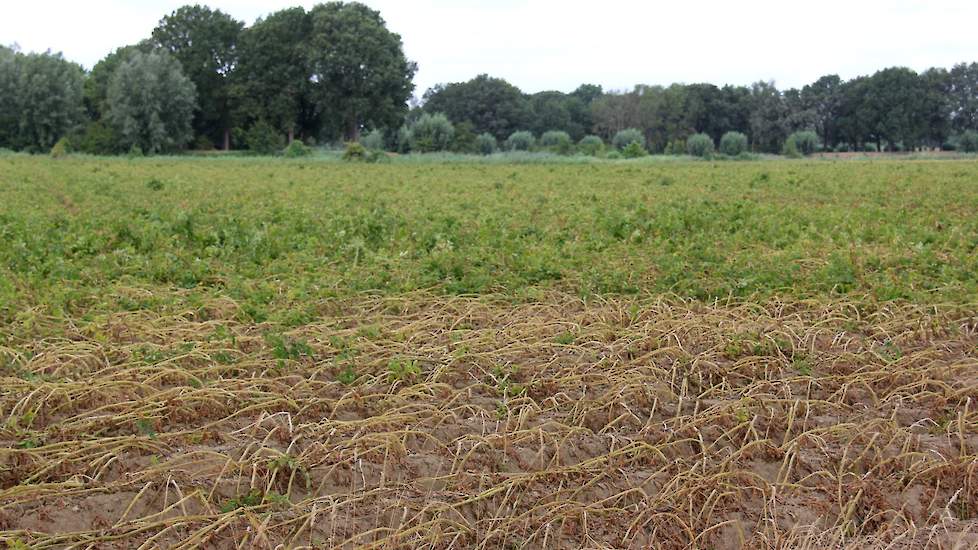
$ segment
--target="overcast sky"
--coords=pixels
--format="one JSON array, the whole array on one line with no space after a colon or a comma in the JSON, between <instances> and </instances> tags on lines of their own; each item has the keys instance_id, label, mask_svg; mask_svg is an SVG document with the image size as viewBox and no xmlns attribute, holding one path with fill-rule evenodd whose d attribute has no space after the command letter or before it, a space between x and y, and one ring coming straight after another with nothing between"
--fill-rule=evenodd
<instances>
[{"instance_id":1,"label":"overcast sky","mask_svg":"<svg viewBox=\"0 0 978 550\"><path fill-rule=\"evenodd\" d=\"M408 57L419 64L416 94L437 83L466 80L482 72L505 78L529 93L552 89L570 91L583 82L601 84L607 89L631 88L635 83L658 84L703 82L745 84L760 80L775 80L781 88L799 87L832 72L847 78L899 64L920 71L932 66L949 67L960 61L978 61L978 0L911 1L907 0L824 0L820 2L748 1L531 0L365 0L366 4L380 10L390 29L402 36ZM162 16L193 0L6 0L0 11L0 44L18 43L24 51L56 50L88 68L113 49L146 38ZM258 17L284 7L316 3L285 0L213 0L206 3L250 24Z\"/></svg>"}]
</instances>

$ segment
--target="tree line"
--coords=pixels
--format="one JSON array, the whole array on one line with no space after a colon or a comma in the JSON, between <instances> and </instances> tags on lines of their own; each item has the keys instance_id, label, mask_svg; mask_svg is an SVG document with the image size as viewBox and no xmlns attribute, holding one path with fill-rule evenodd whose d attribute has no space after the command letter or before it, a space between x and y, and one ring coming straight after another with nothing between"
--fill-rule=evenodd
<instances>
[{"instance_id":1,"label":"tree line","mask_svg":"<svg viewBox=\"0 0 978 550\"><path fill-rule=\"evenodd\" d=\"M22 53L15 47L0 47L0 148L40 152L50 150L60 139L74 150L96 154L174 152L189 149L249 149L261 153L277 152L297 138L306 142L361 141L367 148L419 152L446 150L471 153L542 148L559 152L589 152L608 143L623 152L633 142L632 154L727 150L778 153L792 149L907 151L921 148L978 150L978 62L917 72L898 66L848 80L829 74L799 89L780 90L772 81L743 86L706 84L639 85L628 91L608 91L587 83L569 93L550 91L528 94L507 81L484 74L464 82L437 85L413 100L416 65L405 57L400 36L388 30L380 13L359 3L333 1L306 10L298 6L272 13L248 26L223 12L200 5L186 5L164 17L146 40L116 49L88 71L54 53Z\"/></svg>"},{"instance_id":2,"label":"tree line","mask_svg":"<svg viewBox=\"0 0 978 550\"><path fill-rule=\"evenodd\" d=\"M800 89L779 90L773 82L759 82L746 86L704 84L639 85L630 90L605 93L598 85L583 85L571 93L549 91L528 95L503 80L483 75L466 82L437 86L426 93L420 112L446 114L463 136L489 134L501 141L518 131L530 131L541 137L546 131L561 131L578 141L591 132L609 143L624 130L637 131L645 148L652 153L687 153L687 141L694 135L705 135L718 145L725 134L732 132L746 136L751 152L779 153L795 145L789 138L815 133L818 149L853 151L910 151L926 148L975 150L978 127L978 63L958 64L949 70L936 67L920 73L901 67L886 68L871 75L844 80L837 75L824 76Z\"/></svg>"},{"instance_id":3,"label":"tree line","mask_svg":"<svg viewBox=\"0 0 978 550\"><path fill-rule=\"evenodd\" d=\"M398 126L408 111L416 65L405 57L400 36L389 31L380 13L356 2L327 2L309 9L291 8L272 13L248 27L224 12L199 5L187 5L162 18L148 39L113 51L88 72L57 54L20 53L15 47L0 47L0 147L31 151L49 150L59 139L66 138L74 149L92 153L119 153L136 149L149 153L220 147L264 148L294 139L357 140L362 128Z\"/></svg>"}]
</instances>

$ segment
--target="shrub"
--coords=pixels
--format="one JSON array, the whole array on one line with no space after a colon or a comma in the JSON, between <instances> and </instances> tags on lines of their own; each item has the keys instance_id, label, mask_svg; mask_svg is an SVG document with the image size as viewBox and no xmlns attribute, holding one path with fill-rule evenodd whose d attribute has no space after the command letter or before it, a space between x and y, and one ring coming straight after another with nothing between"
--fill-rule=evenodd
<instances>
[{"instance_id":1,"label":"shrub","mask_svg":"<svg viewBox=\"0 0 978 550\"><path fill-rule=\"evenodd\" d=\"M429 114L425 113L409 126L410 133L408 139L411 151L418 152L430 152L447 150L453 141L455 130L447 116L441 113Z\"/></svg>"},{"instance_id":2,"label":"shrub","mask_svg":"<svg viewBox=\"0 0 978 550\"><path fill-rule=\"evenodd\" d=\"M346 161L366 161L369 157L369 152L363 145L358 142L347 142L342 158Z\"/></svg>"},{"instance_id":3,"label":"shrub","mask_svg":"<svg viewBox=\"0 0 978 550\"><path fill-rule=\"evenodd\" d=\"M127 154L127 158L139 158L144 157L144 152L140 146L134 143L130 148Z\"/></svg>"},{"instance_id":4,"label":"shrub","mask_svg":"<svg viewBox=\"0 0 978 550\"><path fill-rule=\"evenodd\" d=\"M796 150L798 154L807 156L816 152L819 147L817 134L812 131L799 131L790 135L786 141L785 147L788 148L788 142L793 142Z\"/></svg>"},{"instance_id":5,"label":"shrub","mask_svg":"<svg viewBox=\"0 0 978 550\"><path fill-rule=\"evenodd\" d=\"M53 146L51 149L50 154L52 158L62 158L66 156L71 150L71 146L69 141L67 137L61 137Z\"/></svg>"},{"instance_id":6,"label":"shrub","mask_svg":"<svg viewBox=\"0 0 978 550\"><path fill-rule=\"evenodd\" d=\"M248 129L245 136L245 142L249 150L260 155L271 155L276 154L282 150L285 145L285 140L282 134L269 124L263 120L259 120Z\"/></svg>"},{"instance_id":7,"label":"shrub","mask_svg":"<svg viewBox=\"0 0 978 550\"><path fill-rule=\"evenodd\" d=\"M491 155L497 151L498 146L496 138L492 134L484 133L477 136L475 144L478 152L483 155Z\"/></svg>"},{"instance_id":8,"label":"shrub","mask_svg":"<svg viewBox=\"0 0 978 550\"><path fill-rule=\"evenodd\" d=\"M686 150L689 155L705 158L711 157L714 152L714 144L713 140L709 135L702 133L691 135L686 142Z\"/></svg>"},{"instance_id":9,"label":"shrub","mask_svg":"<svg viewBox=\"0 0 978 550\"><path fill-rule=\"evenodd\" d=\"M798 148L797 143L793 135L787 138L784 144L783 148L782 153L785 157L792 158L799 158L802 156Z\"/></svg>"},{"instance_id":10,"label":"shrub","mask_svg":"<svg viewBox=\"0 0 978 550\"><path fill-rule=\"evenodd\" d=\"M293 140L294 141L284 149L283 153L286 158L296 158L308 156L312 153L312 150L300 140Z\"/></svg>"},{"instance_id":11,"label":"shrub","mask_svg":"<svg viewBox=\"0 0 978 550\"><path fill-rule=\"evenodd\" d=\"M83 153L95 155L108 155L120 153L119 139L112 128L100 120L100 121L89 123L84 128L72 141L75 150Z\"/></svg>"},{"instance_id":12,"label":"shrub","mask_svg":"<svg viewBox=\"0 0 978 550\"><path fill-rule=\"evenodd\" d=\"M572 147L572 141L570 136L567 132L561 131L548 131L543 134L540 139L540 145L547 149L562 155L570 154Z\"/></svg>"},{"instance_id":13,"label":"shrub","mask_svg":"<svg viewBox=\"0 0 978 550\"><path fill-rule=\"evenodd\" d=\"M385 137L383 131L376 129L361 137L360 142L367 150L378 151L385 149Z\"/></svg>"},{"instance_id":14,"label":"shrub","mask_svg":"<svg viewBox=\"0 0 978 550\"><path fill-rule=\"evenodd\" d=\"M605 158L611 160L618 160L622 158L622 153L616 150L613 150L609 152L608 153Z\"/></svg>"},{"instance_id":15,"label":"shrub","mask_svg":"<svg viewBox=\"0 0 978 550\"><path fill-rule=\"evenodd\" d=\"M366 156L364 160L368 163L390 163L391 159L386 151L380 150L374 150L372 151L368 151Z\"/></svg>"},{"instance_id":16,"label":"shrub","mask_svg":"<svg viewBox=\"0 0 978 550\"><path fill-rule=\"evenodd\" d=\"M510 135L505 144L507 150L514 151L528 151L535 145L535 138L531 132L527 131L517 131Z\"/></svg>"},{"instance_id":17,"label":"shrub","mask_svg":"<svg viewBox=\"0 0 978 550\"><path fill-rule=\"evenodd\" d=\"M686 154L686 141L677 139L672 141L665 146L664 150L664 154L669 155L682 155Z\"/></svg>"},{"instance_id":18,"label":"shrub","mask_svg":"<svg viewBox=\"0 0 978 550\"><path fill-rule=\"evenodd\" d=\"M199 151L213 151L215 148L214 144L208 137L201 135L196 137L193 143L193 149ZM240 128L234 128L239 132L240 132ZM248 138L245 136L245 140Z\"/></svg>"},{"instance_id":19,"label":"shrub","mask_svg":"<svg viewBox=\"0 0 978 550\"><path fill-rule=\"evenodd\" d=\"M972 130L968 130L959 137L958 144L958 149L964 152L973 153L978 151L978 132Z\"/></svg>"},{"instance_id":20,"label":"shrub","mask_svg":"<svg viewBox=\"0 0 978 550\"><path fill-rule=\"evenodd\" d=\"M472 153L477 152L476 143L477 136L474 132L474 126L469 121L465 121L454 125L455 130L454 137L450 146L450 150L459 153Z\"/></svg>"},{"instance_id":21,"label":"shrub","mask_svg":"<svg viewBox=\"0 0 978 550\"><path fill-rule=\"evenodd\" d=\"M638 142L644 149L645 145L645 136L640 130L631 128L618 131L612 139L612 144L614 148L620 151L624 150L630 144L633 142Z\"/></svg>"},{"instance_id":22,"label":"shrub","mask_svg":"<svg viewBox=\"0 0 978 550\"><path fill-rule=\"evenodd\" d=\"M581 139L578 145L578 149L583 153L592 156L597 156L604 150L604 142L599 136L589 135Z\"/></svg>"},{"instance_id":23,"label":"shrub","mask_svg":"<svg viewBox=\"0 0 978 550\"><path fill-rule=\"evenodd\" d=\"M411 140L412 136L410 128L406 125L404 125L397 131L396 142L396 151L400 153L409 153L411 150Z\"/></svg>"},{"instance_id":24,"label":"shrub","mask_svg":"<svg viewBox=\"0 0 978 550\"><path fill-rule=\"evenodd\" d=\"M621 154L626 158L638 158L646 156L647 152L643 146L637 141L632 141L622 150Z\"/></svg>"},{"instance_id":25,"label":"shrub","mask_svg":"<svg viewBox=\"0 0 978 550\"><path fill-rule=\"evenodd\" d=\"M742 133L733 131L728 131L721 137L719 149L722 154L732 157L736 157L747 151L748 147L748 139L746 135Z\"/></svg>"}]
</instances>

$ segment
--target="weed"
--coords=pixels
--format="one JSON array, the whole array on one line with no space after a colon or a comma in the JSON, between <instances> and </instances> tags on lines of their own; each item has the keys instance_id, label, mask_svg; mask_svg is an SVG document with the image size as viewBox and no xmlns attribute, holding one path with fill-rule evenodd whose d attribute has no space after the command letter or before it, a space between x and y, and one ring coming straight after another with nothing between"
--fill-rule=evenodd
<instances>
[{"instance_id":1,"label":"weed","mask_svg":"<svg viewBox=\"0 0 978 550\"><path fill-rule=\"evenodd\" d=\"M398 382L406 382L411 381L421 374L421 369L414 360L393 360L388 363L387 372L388 370L388 378L391 383Z\"/></svg>"},{"instance_id":2,"label":"weed","mask_svg":"<svg viewBox=\"0 0 978 550\"><path fill-rule=\"evenodd\" d=\"M151 439L156 439L157 435L154 421L150 419L140 418L135 421L135 426L137 433L148 437Z\"/></svg>"},{"instance_id":3,"label":"weed","mask_svg":"<svg viewBox=\"0 0 978 550\"><path fill-rule=\"evenodd\" d=\"M248 508L259 506L265 501L265 494L259 489L253 488L246 494L230 499L223 504L220 509L222 513L228 513L239 509Z\"/></svg>"},{"instance_id":4,"label":"weed","mask_svg":"<svg viewBox=\"0 0 978 550\"><path fill-rule=\"evenodd\" d=\"M793 367L797 372L803 376L810 377L813 372L811 363L808 359L800 358L793 361Z\"/></svg>"},{"instance_id":5,"label":"weed","mask_svg":"<svg viewBox=\"0 0 978 550\"><path fill-rule=\"evenodd\" d=\"M554 340L557 344L564 345L569 345L575 343L576 337L573 333L569 332L565 332L555 336Z\"/></svg>"},{"instance_id":6,"label":"weed","mask_svg":"<svg viewBox=\"0 0 978 550\"><path fill-rule=\"evenodd\" d=\"M352 385L357 381L358 377L356 372L352 365L347 364L340 372L337 376L338 381L345 385Z\"/></svg>"}]
</instances>

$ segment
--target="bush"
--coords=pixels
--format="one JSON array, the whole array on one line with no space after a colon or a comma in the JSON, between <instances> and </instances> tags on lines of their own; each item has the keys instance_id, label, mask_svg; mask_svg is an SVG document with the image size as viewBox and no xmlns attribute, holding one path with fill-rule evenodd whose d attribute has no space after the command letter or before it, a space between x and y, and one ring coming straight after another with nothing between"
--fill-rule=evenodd
<instances>
[{"instance_id":1,"label":"bush","mask_svg":"<svg viewBox=\"0 0 978 550\"><path fill-rule=\"evenodd\" d=\"M446 115L441 113L429 114L425 113L410 125L408 140L412 152L431 152L447 150L453 141L455 132L454 127Z\"/></svg>"},{"instance_id":2,"label":"bush","mask_svg":"<svg viewBox=\"0 0 978 550\"><path fill-rule=\"evenodd\" d=\"M686 142L683 140L677 140L672 141L665 146L663 153L666 155L686 155Z\"/></svg>"},{"instance_id":3,"label":"bush","mask_svg":"<svg viewBox=\"0 0 978 550\"><path fill-rule=\"evenodd\" d=\"M342 158L346 161L363 161L368 160L370 156L368 150L363 145L358 142L347 142Z\"/></svg>"},{"instance_id":4,"label":"bush","mask_svg":"<svg viewBox=\"0 0 978 550\"><path fill-rule=\"evenodd\" d=\"M382 150L375 150L373 151L368 151L367 156L364 160L368 163L390 163L391 159L387 152Z\"/></svg>"},{"instance_id":5,"label":"bush","mask_svg":"<svg viewBox=\"0 0 978 550\"><path fill-rule=\"evenodd\" d=\"M793 136L789 136L789 138L785 141L782 152L783 155L788 158L799 158L802 156L798 148L797 143Z\"/></svg>"},{"instance_id":6,"label":"bush","mask_svg":"<svg viewBox=\"0 0 978 550\"><path fill-rule=\"evenodd\" d=\"M406 125L403 125L398 131L396 137L396 151L400 153L409 153L411 150L411 139L412 137L410 128Z\"/></svg>"},{"instance_id":7,"label":"bush","mask_svg":"<svg viewBox=\"0 0 978 550\"><path fill-rule=\"evenodd\" d=\"M958 149L964 152L971 153L978 152L978 132L972 130L968 130L959 137L958 144Z\"/></svg>"},{"instance_id":8,"label":"bush","mask_svg":"<svg viewBox=\"0 0 978 550\"><path fill-rule=\"evenodd\" d=\"M587 155L593 156L597 156L604 150L604 142L599 136L589 135L581 139L578 145L578 150Z\"/></svg>"},{"instance_id":9,"label":"bush","mask_svg":"<svg viewBox=\"0 0 978 550\"><path fill-rule=\"evenodd\" d=\"M145 156L143 149L139 145L133 144L130 148L126 156L131 159L134 158L140 158Z\"/></svg>"},{"instance_id":10,"label":"bush","mask_svg":"<svg viewBox=\"0 0 978 550\"><path fill-rule=\"evenodd\" d=\"M312 150L300 140L293 140L293 142L284 149L283 153L286 158L297 158L311 155Z\"/></svg>"},{"instance_id":11,"label":"bush","mask_svg":"<svg viewBox=\"0 0 978 550\"><path fill-rule=\"evenodd\" d=\"M193 149L199 151L213 151L215 148L214 144L208 137L201 135L196 137L193 143ZM234 128L239 132L240 132L240 128ZM247 141L247 135L244 136L245 141Z\"/></svg>"},{"instance_id":12,"label":"bush","mask_svg":"<svg viewBox=\"0 0 978 550\"><path fill-rule=\"evenodd\" d=\"M510 135L506 141L505 148L510 151L528 151L533 148L535 142L535 138L531 132L527 131L517 131Z\"/></svg>"},{"instance_id":13,"label":"bush","mask_svg":"<svg viewBox=\"0 0 978 550\"><path fill-rule=\"evenodd\" d=\"M476 141L477 136L474 132L474 126L469 121L465 121L454 125L455 131L454 139L450 145L450 150L459 153L472 153L477 152Z\"/></svg>"},{"instance_id":14,"label":"bush","mask_svg":"<svg viewBox=\"0 0 978 550\"><path fill-rule=\"evenodd\" d=\"M75 136L72 142L75 150L84 153L94 155L110 155L120 153L119 139L112 128L100 120L100 121L89 123L80 134Z\"/></svg>"},{"instance_id":15,"label":"bush","mask_svg":"<svg viewBox=\"0 0 978 550\"><path fill-rule=\"evenodd\" d=\"M637 141L632 141L622 150L621 154L626 158L638 158L642 157L647 156L647 152L643 146Z\"/></svg>"},{"instance_id":16,"label":"bush","mask_svg":"<svg viewBox=\"0 0 978 550\"><path fill-rule=\"evenodd\" d=\"M53 146L51 149L50 154L52 158L62 158L66 156L71 150L71 146L69 141L67 137L61 137Z\"/></svg>"},{"instance_id":17,"label":"bush","mask_svg":"<svg viewBox=\"0 0 978 550\"><path fill-rule=\"evenodd\" d=\"M385 137L383 131L376 129L362 136L361 137L360 142L367 150L377 151L384 150L385 146Z\"/></svg>"},{"instance_id":18,"label":"bush","mask_svg":"<svg viewBox=\"0 0 978 550\"><path fill-rule=\"evenodd\" d=\"M739 132L731 131L726 133L721 137L719 150L723 154L732 157L737 157L748 150L748 139L746 135Z\"/></svg>"},{"instance_id":19,"label":"bush","mask_svg":"<svg viewBox=\"0 0 978 550\"><path fill-rule=\"evenodd\" d=\"M543 134L540 139L540 145L547 149L562 155L570 154L572 149L572 141L570 136L567 132L561 131L548 131Z\"/></svg>"},{"instance_id":20,"label":"bush","mask_svg":"<svg viewBox=\"0 0 978 550\"><path fill-rule=\"evenodd\" d=\"M607 153L608 154L604 157L610 160L618 160L622 158L622 153L614 149Z\"/></svg>"},{"instance_id":21,"label":"bush","mask_svg":"<svg viewBox=\"0 0 978 550\"><path fill-rule=\"evenodd\" d=\"M271 155L279 153L285 146L285 140L282 134L269 124L263 120L259 120L249 128L245 135L245 142L249 150L260 155Z\"/></svg>"},{"instance_id":22,"label":"bush","mask_svg":"<svg viewBox=\"0 0 978 550\"><path fill-rule=\"evenodd\" d=\"M496 152L498 148L497 140L492 134L484 133L477 136L475 144L477 152L483 155L490 155Z\"/></svg>"},{"instance_id":23,"label":"bush","mask_svg":"<svg viewBox=\"0 0 978 550\"><path fill-rule=\"evenodd\" d=\"M819 147L817 133L810 131L800 131L792 134L786 139L785 146L786 156L788 156L787 151L789 147L789 143L793 143L793 148L796 154L807 156L816 152Z\"/></svg>"},{"instance_id":24,"label":"bush","mask_svg":"<svg viewBox=\"0 0 978 550\"><path fill-rule=\"evenodd\" d=\"M622 130L616 133L612 140L612 144L615 149L622 151L633 142L637 142L644 148L646 143L644 134L638 129L631 128Z\"/></svg>"},{"instance_id":25,"label":"bush","mask_svg":"<svg viewBox=\"0 0 978 550\"><path fill-rule=\"evenodd\" d=\"M704 158L710 157L714 152L714 144L713 140L709 135L702 133L691 135L686 142L686 150L689 155Z\"/></svg>"}]
</instances>

